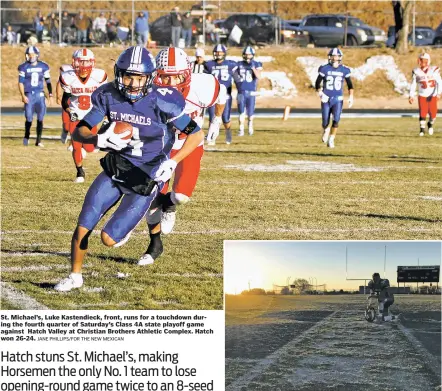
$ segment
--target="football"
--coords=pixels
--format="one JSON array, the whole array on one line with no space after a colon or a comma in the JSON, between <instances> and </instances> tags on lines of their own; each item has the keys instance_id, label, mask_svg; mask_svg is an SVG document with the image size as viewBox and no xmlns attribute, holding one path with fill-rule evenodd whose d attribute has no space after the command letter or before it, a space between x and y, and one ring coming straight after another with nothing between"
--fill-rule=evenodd
<instances>
[{"instance_id":1,"label":"football","mask_svg":"<svg viewBox=\"0 0 442 391\"><path fill-rule=\"evenodd\" d=\"M130 133L129 135L124 137L124 138L122 139L127 140L132 138L133 130L133 128L131 124L126 122L118 121L116 121L115 124L113 131L116 134L120 134L125 132L129 129Z\"/></svg>"}]
</instances>

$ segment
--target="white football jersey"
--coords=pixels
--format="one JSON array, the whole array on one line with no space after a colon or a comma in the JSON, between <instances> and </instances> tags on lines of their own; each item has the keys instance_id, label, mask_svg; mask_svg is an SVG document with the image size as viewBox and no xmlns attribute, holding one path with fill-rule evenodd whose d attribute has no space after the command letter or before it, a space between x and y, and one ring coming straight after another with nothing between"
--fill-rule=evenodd
<instances>
[{"instance_id":1,"label":"white football jersey","mask_svg":"<svg viewBox=\"0 0 442 391\"><path fill-rule=\"evenodd\" d=\"M203 121L204 109L212 106L216 104L225 104L227 95L222 93L222 88L216 77L211 74L206 74L203 73L199 74L192 74L189 92L184 96L186 103L184 113L188 115L202 128ZM172 149L181 149L181 148L185 141L185 137L177 135ZM204 145L204 141L200 144L200 145Z\"/></svg>"},{"instance_id":2,"label":"white football jersey","mask_svg":"<svg viewBox=\"0 0 442 391\"><path fill-rule=\"evenodd\" d=\"M426 71L422 70L419 66L412 70L412 80L410 88L410 92L409 96L414 97L416 93L416 84L418 87L418 95L423 97L436 96L442 94L442 82L439 68L436 66L429 66Z\"/></svg>"},{"instance_id":3,"label":"white football jersey","mask_svg":"<svg viewBox=\"0 0 442 391\"><path fill-rule=\"evenodd\" d=\"M70 110L78 115L79 120L83 119L86 114L92 109L91 101L91 95L98 87L107 82L107 75L105 71L101 69L94 68L87 79L83 81L79 78L72 68L73 67L62 66L60 69L60 84L64 92L71 94L69 106Z\"/></svg>"}]
</instances>

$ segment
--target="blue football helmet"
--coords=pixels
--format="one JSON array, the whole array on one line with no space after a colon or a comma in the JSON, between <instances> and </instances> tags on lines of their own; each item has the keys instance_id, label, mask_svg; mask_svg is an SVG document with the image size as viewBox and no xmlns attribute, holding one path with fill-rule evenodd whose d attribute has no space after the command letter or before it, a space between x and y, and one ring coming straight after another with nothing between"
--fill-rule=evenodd
<instances>
[{"instance_id":1,"label":"blue football helmet","mask_svg":"<svg viewBox=\"0 0 442 391\"><path fill-rule=\"evenodd\" d=\"M242 53L243 60L249 63L251 62L255 55L255 50L253 47L249 46L245 47Z\"/></svg>"},{"instance_id":2,"label":"blue football helmet","mask_svg":"<svg viewBox=\"0 0 442 391\"><path fill-rule=\"evenodd\" d=\"M338 48L334 48L330 50L328 54L328 60L329 64L333 66L335 68L340 67L338 66L342 64L343 52Z\"/></svg>"},{"instance_id":3,"label":"blue football helmet","mask_svg":"<svg viewBox=\"0 0 442 391\"><path fill-rule=\"evenodd\" d=\"M133 46L128 48L122 53L120 55L114 66L115 86L127 99L133 102L138 100L147 95L150 91L156 71L156 67L155 60L151 53L146 49L140 46ZM128 85L123 84L123 77L126 75L131 75L146 76L146 81L142 84L138 86L133 86L133 81Z\"/></svg>"},{"instance_id":4,"label":"blue football helmet","mask_svg":"<svg viewBox=\"0 0 442 391\"><path fill-rule=\"evenodd\" d=\"M34 46L28 46L26 49L25 53L25 57L27 62L33 63L37 62L40 55L40 52L38 48Z\"/></svg>"},{"instance_id":5,"label":"blue football helmet","mask_svg":"<svg viewBox=\"0 0 442 391\"><path fill-rule=\"evenodd\" d=\"M213 56L214 60L221 61L225 59L227 53L227 49L225 45L219 44L215 46L213 50Z\"/></svg>"}]
</instances>

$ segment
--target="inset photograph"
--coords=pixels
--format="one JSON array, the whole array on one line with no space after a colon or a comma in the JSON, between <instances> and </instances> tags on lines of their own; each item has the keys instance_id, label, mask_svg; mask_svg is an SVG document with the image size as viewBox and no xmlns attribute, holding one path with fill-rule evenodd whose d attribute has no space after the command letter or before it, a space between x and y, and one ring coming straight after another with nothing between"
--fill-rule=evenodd
<instances>
[{"instance_id":1,"label":"inset photograph","mask_svg":"<svg viewBox=\"0 0 442 391\"><path fill-rule=\"evenodd\" d=\"M224 280L226 323L226 390L300 390L304 391L331 390L347 391L362 390L439 390L441 383L441 290L440 285L441 241L224 241Z\"/></svg>"}]
</instances>

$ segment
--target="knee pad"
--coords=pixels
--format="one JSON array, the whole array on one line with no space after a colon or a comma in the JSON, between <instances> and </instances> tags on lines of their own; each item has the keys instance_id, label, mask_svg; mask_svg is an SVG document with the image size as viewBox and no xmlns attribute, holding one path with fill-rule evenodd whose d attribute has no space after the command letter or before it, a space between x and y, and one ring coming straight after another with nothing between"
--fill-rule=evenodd
<instances>
[{"instance_id":1,"label":"knee pad","mask_svg":"<svg viewBox=\"0 0 442 391\"><path fill-rule=\"evenodd\" d=\"M338 128L339 123L334 120L333 119L332 126L334 128Z\"/></svg>"},{"instance_id":2,"label":"knee pad","mask_svg":"<svg viewBox=\"0 0 442 391\"><path fill-rule=\"evenodd\" d=\"M187 203L190 199L189 197L181 193L177 193L173 192L171 194L171 198L172 202L176 205L181 205Z\"/></svg>"},{"instance_id":3,"label":"knee pad","mask_svg":"<svg viewBox=\"0 0 442 391\"><path fill-rule=\"evenodd\" d=\"M243 113L239 115L239 121L240 123L244 123L245 119L245 115L246 117L245 113Z\"/></svg>"},{"instance_id":4,"label":"knee pad","mask_svg":"<svg viewBox=\"0 0 442 391\"><path fill-rule=\"evenodd\" d=\"M159 207L148 211L146 214L146 220L149 226L150 225L156 225L160 223L161 221L161 208Z\"/></svg>"}]
</instances>

